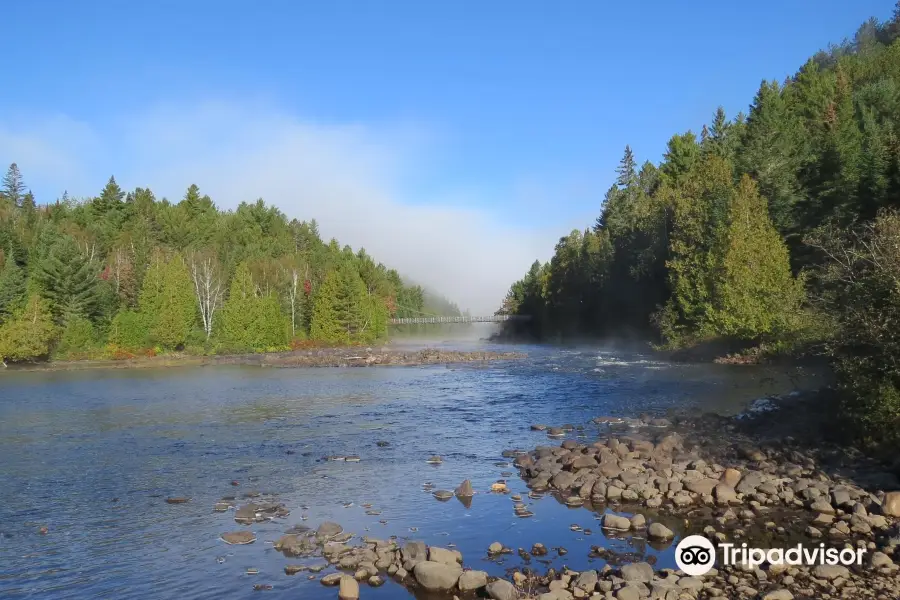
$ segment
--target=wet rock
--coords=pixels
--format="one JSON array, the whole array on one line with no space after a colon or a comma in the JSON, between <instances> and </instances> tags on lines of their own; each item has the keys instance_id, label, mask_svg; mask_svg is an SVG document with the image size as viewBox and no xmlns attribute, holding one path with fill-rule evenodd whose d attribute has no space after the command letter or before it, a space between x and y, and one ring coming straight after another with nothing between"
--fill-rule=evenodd
<instances>
[{"instance_id":1,"label":"wet rock","mask_svg":"<svg viewBox=\"0 0 900 600\"><path fill-rule=\"evenodd\" d=\"M502 552L503 548L502 544L498 542L494 542L489 545L488 552L490 554L498 554Z\"/></svg>"},{"instance_id":2,"label":"wet rock","mask_svg":"<svg viewBox=\"0 0 900 600\"><path fill-rule=\"evenodd\" d=\"M493 483L491 487L491 491L495 493L508 493L509 489L506 483L501 481Z\"/></svg>"},{"instance_id":3,"label":"wet rock","mask_svg":"<svg viewBox=\"0 0 900 600\"><path fill-rule=\"evenodd\" d=\"M604 528L618 530L626 531L630 529L631 523L629 519L625 517L608 513L603 516L602 525Z\"/></svg>"},{"instance_id":4,"label":"wet rock","mask_svg":"<svg viewBox=\"0 0 900 600\"><path fill-rule=\"evenodd\" d=\"M345 575L340 578L338 596L340 600L358 600L360 594L359 585L356 579Z\"/></svg>"},{"instance_id":5,"label":"wet rock","mask_svg":"<svg viewBox=\"0 0 900 600\"><path fill-rule=\"evenodd\" d=\"M635 514L630 518L631 524L631 529L643 529L646 525L646 521L645 517L641 514Z\"/></svg>"},{"instance_id":6,"label":"wet rock","mask_svg":"<svg viewBox=\"0 0 900 600\"><path fill-rule=\"evenodd\" d=\"M335 537L343 532L343 527L337 523L331 522L324 522L316 529L316 538L320 541L328 540Z\"/></svg>"},{"instance_id":7,"label":"wet rock","mask_svg":"<svg viewBox=\"0 0 900 600\"><path fill-rule=\"evenodd\" d=\"M339 585L342 579L345 575L338 573L333 573L322 577L320 581L323 585L331 587Z\"/></svg>"},{"instance_id":8,"label":"wet rock","mask_svg":"<svg viewBox=\"0 0 900 600\"><path fill-rule=\"evenodd\" d=\"M671 540L674 536L674 532L661 523L655 522L648 527L648 535L651 539L662 540Z\"/></svg>"},{"instance_id":9,"label":"wet rock","mask_svg":"<svg viewBox=\"0 0 900 600\"><path fill-rule=\"evenodd\" d=\"M294 575L307 569L306 565L299 565L291 564L284 567L285 574L290 575Z\"/></svg>"},{"instance_id":10,"label":"wet rock","mask_svg":"<svg viewBox=\"0 0 900 600\"><path fill-rule=\"evenodd\" d=\"M571 496L566 498L565 503L569 506L582 506L584 503L584 498L577 496Z\"/></svg>"},{"instance_id":11,"label":"wet rock","mask_svg":"<svg viewBox=\"0 0 900 600\"><path fill-rule=\"evenodd\" d=\"M531 430L536 431L545 431L547 428L547 426L542 424L535 424L530 426Z\"/></svg>"},{"instance_id":12,"label":"wet rock","mask_svg":"<svg viewBox=\"0 0 900 600\"><path fill-rule=\"evenodd\" d=\"M166 497L166 502L170 504L181 504L189 502L190 498L186 497Z\"/></svg>"},{"instance_id":13,"label":"wet rock","mask_svg":"<svg viewBox=\"0 0 900 600\"><path fill-rule=\"evenodd\" d=\"M255 542L257 538L252 532L246 531L237 531L235 532L228 532L221 535L222 540L229 544L236 545L246 545Z\"/></svg>"},{"instance_id":14,"label":"wet rock","mask_svg":"<svg viewBox=\"0 0 900 600\"><path fill-rule=\"evenodd\" d=\"M443 501L448 500L454 497L453 491L445 490L437 490L433 492L433 496L437 499Z\"/></svg>"},{"instance_id":15,"label":"wet rock","mask_svg":"<svg viewBox=\"0 0 900 600\"><path fill-rule=\"evenodd\" d=\"M475 591L486 586L488 576L486 572L482 571L471 570L463 572L458 581L458 588L463 592Z\"/></svg>"},{"instance_id":16,"label":"wet rock","mask_svg":"<svg viewBox=\"0 0 900 600\"><path fill-rule=\"evenodd\" d=\"M422 561L415 565L413 572L417 582L424 588L431 591L445 591L453 589L456 585L463 571L459 565L451 565L430 561Z\"/></svg>"},{"instance_id":17,"label":"wet rock","mask_svg":"<svg viewBox=\"0 0 900 600\"><path fill-rule=\"evenodd\" d=\"M488 596L494 600L516 600L518 597L518 593L514 585L508 581L502 579L498 579L488 584L485 589Z\"/></svg>"},{"instance_id":18,"label":"wet rock","mask_svg":"<svg viewBox=\"0 0 900 600\"><path fill-rule=\"evenodd\" d=\"M268 591L273 589L273 586L270 584L256 584L252 587L254 591Z\"/></svg>"},{"instance_id":19,"label":"wet rock","mask_svg":"<svg viewBox=\"0 0 900 600\"><path fill-rule=\"evenodd\" d=\"M471 484L470 480L466 479L458 486L454 492L456 496L461 497L470 497L474 496L474 491Z\"/></svg>"},{"instance_id":20,"label":"wet rock","mask_svg":"<svg viewBox=\"0 0 900 600\"><path fill-rule=\"evenodd\" d=\"M565 431L561 428L557 427L550 427L547 431L548 437L562 437L565 435Z\"/></svg>"},{"instance_id":21,"label":"wet rock","mask_svg":"<svg viewBox=\"0 0 900 600\"><path fill-rule=\"evenodd\" d=\"M429 458L425 463L437 465L438 464L442 464L443 460L440 456L434 455Z\"/></svg>"},{"instance_id":22,"label":"wet rock","mask_svg":"<svg viewBox=\"0 0 900 600\"><path fill-rule=\"evenodd\" d=\"M374 576L369 577L367 581L368 585L372 587L379 587L385 583L385 580L381 576L377 575L372 575Z\"/></svg>"},{"instance_id":23,"label":"wet rock","mask_svg":"<svg viewBox=\"0 0 900 600\"><path fill-rule=\"evenodd\" d=\"M390 443L387 441L377 441L376 444L377 447L386 447L390 446Z\"/></svg>"},{"instance_id":24,"label":"wet rock","mask_svg":"<svg viewBox=\"0 0 900 600\"><path fill-rule=\"evenodd\" d=\"M532 546L531 553L534 556L545 556L548 552L547 548L543 544L539 543L536 543Z\"/></svg>"}]
</instances>

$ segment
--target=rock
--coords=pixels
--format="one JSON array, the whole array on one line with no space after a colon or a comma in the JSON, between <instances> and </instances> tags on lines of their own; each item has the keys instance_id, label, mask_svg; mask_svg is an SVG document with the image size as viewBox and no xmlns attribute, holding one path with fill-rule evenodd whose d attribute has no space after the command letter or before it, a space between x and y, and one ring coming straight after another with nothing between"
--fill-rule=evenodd
<instances>
[{"instance_id":1,"label":"rock","mask_svg":"<svg viewBox=\"0 0 900 600\"><path fill-rule=\"evenodd\" d=\"M442 563L430 561L422 561L415 565L413 572L417 582L426 589L432 591L445 591L453 589L456 585L463 571L459 565L453 566Z\"/></svg>"},{"instance_id":2,"label":"rock","mask_svg":"<svg viewBox=\"0 0 900 600\"><path fill-rule=\"evenodd\" d=\"M832 507L831 503L826 500L821 499L813 502L810 506L810 510L814 512L829 514L834 515L836 510Z\"/></svg>"},{"instance_id":3,"label":"rock","mask_svg":"<svg viewBox=\"0 0 900 600\"><path fill-rule=\"evenodd\" d=\"M648 527L648 535L651 539L662 540L668 540L674 538L674 532L661 523L655 522Z\"/></svg>"},{"instance_id":4,"label":"rock","mask_svg":"<svg viewBox=\"0 0 900 600\"><path fill-rule=\"evenodd\" d=\"M518 593L514 585L508 581L502 579L498 579L488 584L485 590L489 597L495 600L516 600L518 597Z\"/></svg>"},{"instance_id":5,"label":"rock","mask_svg":"<svg viewBox=\"0 0 900 600\"><path fill-rule=\"evenodd\" d=\"M368 578L367 582L369 586L374 587L379 587L385 583L384 579L380 575L375 575Z\"/></svg>"},{"instance_id":6,"label":"rock","mask_svg":"<svg viewBox=\"0 0 900 600\"><path fill-rule=\"evenodd\" d=\"M733 487L730 486L723 482L719 482L713 489L713 495L717 504L724 505L732 504L737 502L737 495Z\"/></svg>"},{"instance_id":7,"label":"rock","mask_svg":"<svg viewBox=\"0 0 900 600\"><path fill-rule=\"evenodd\" d=\"M815 566L812 570L813 575L819 579L832 580L839 577L846 578L849 576L849 570L844 565L834 565L820 564Z\"/></svg>"},{"instance_id":8,"label":"rock","mask_svg":"<svg viewBox=\"0 0 900 600\"><path fill-rule=\"evenodd\" d=\"M494 542L489 545L488 552L490 554L498 554L502 552L503 548L502 544L498 542Z\"/></svg>"},{"instance_id":9,"label":"rock","mask_svg":"<svg viewBox=\"0 0 900 600\"><path fill-rule=\"evenodd\" d=\"M598 573L594 570L590 570L580 573L576 579L574 585L586 592L593 593L594 590L598 581Z\"/></svg>"},{"instance_id":10,"label":"rock","mask_svg":"<svg viewBox=\"0 0 900 600\"><path fill-rule=\"evenodd\" d=\"M639 562L626 565L621 568L622 578L627 582L634 582L649 583L653 578L653 570L652 566L645 562Z\"/></svg>"},{"instance_id":11,"label":"rock","mask_svg":"<svg viewBox=\"0 0 900 600\"><path fill-rule=\"evenodd\" d=\"M685 488L690 491L702 495L707 495L712 494L713 490L719 482L717 480L709 478L700 478L702 479L692 480L685 483Z\"/></svg>"},{"instance_id":12,"label":"rock","mask_svg":"<svg viewBox=\"0 0 900 600\"><path fill-rule=\"evenodd\" d=\"M884 567L889 567L895 564L894 563L893 560L886 554L882 552L876 552L871 555L870 562L871 566L875 568Z\"/></svg>"},{"instance_id":13,"label":"rock","mask_svg":"<svg viewBox=\"0 0 900 600\"><path fill-rule=\"evenodd\" d=\"M762 600L793 600L794 596L788 589L783 588L767 592L762 598Z\"/></svg>"},{"instance_id":14,"label":"rock","mask_svg":"<svg viewBox=\"0 0 900 600\"><path fill-rule=\"evenodd\" d=\"M576 470L586 468L593 468L598 466L597 462L592 456L588 455L583 455L575 459L572 463L572 468Z\"/></svg>"},{"instance_id":15,"label":"rock","mask_svg":"<svg viewBox=\"0 0 900 600\"><path fill-rule=\"evenodd\" d=\"M429 458L426 462L426 463L431 464L442 464L443 460L440 456L434 455Z\"/></svg>"},{"instance_id":16,"label":"rock","mask_svg":"<svg viewBox=\"0 0 900 600\"><path fill-rule=\"evenodd\" d=\"M166 502L170 504L181 504L189 502L190 498L186 497L166 497Z\"/></svg>"},{"instance_id":17,"label":"rock","mask_svg":"<svg viewBox=\"0 0 900 600\"><path fill-rule=\"evenodd\" d=\"M643 514L636 514L631 517L630 521L632 529L641 529L645 528L646 524L646 520Z\"/></svg>"},{"instance_id":18,"label":"rock","mask_svg":"<svg viewBox=\"0 0 900 600\"><path fill-rule=\"evenodd\" d=\"M728 487L735 488L739 482L742 476L741 472L739 470L732 468L728 468L723 471L720 481L728 486Z\"/></svg>"},{"instance_id":19,"label":"rock","mask_svg":"<svg viewBox=\"0 0 900 600\"><path fill-rule=\"evenodd\" d=\"M543 424L535 424L530 426L531 430L536 431L545 431L547 428L547 426Z\"/></svg>"},{"instance_id":20,"label":"rock","mask_svg":"<svg viewBox=\"0 0 900 600\"><path fill-rule=\"evenodd\" d=\"M885 516L900 517L900 491L892 491L886 493L882 502L882 512Z\"/></svg>"},{"instance_id":21,"label":"rock","mask_svg":"<svg viewBox=\"0 0 900 600\"><path fill-rule=\"evenodd\" d=\"M491 491L495 493L508 493L509 491L508 487L505 482L499 481L494 483L493 483L491 487Z\"/></svg>"},{"instance_id":22,"label":"rock","mask_svg":"<svg viewBox=\"0 0 900 600\"><path fill-rule=\"evenodd\" d=\"M246 531L237 531L235 532L228 532L221 535L222 540L229 544L236 545L243 545L255 542L257 538L252 532Z\"/></svg>"},{"instance_id":23,"label":"rock","mask_svg":"<svg viewBox=\"0 0 900 600\"><path fill-rule=\"evenodd\" d=\"M322 577L320 581L321 581L322 585L329 586L337 586L345 575L338 573L333 573Z\"/></svg>"},{"instance_id":24,"label":"rock","mask_svg":"<svg viewBox=\"0 0 900 600\"><path fill-rule=\"evenodd\" d=\"M557 427L551 427L546 430L549 437L561 437L565 435L565 431L561 428Z\"/></svg>"},{"instance_id":25,"label":"rock","mask_svg":"<svg viewBox=\"0 0 900 600\"><path fill-rule=\"evenodd\" d=\"M459 551L451 550L439 547L432 546L428 548L428 560L434 562L446 564L453 566L462 563L462 555Z\"/></svg>"},{"instance_id":26,"label":"rock","mask_svg":"<svg viewBox=\"0 0 900 600\"><path fill-rule=\"evenodd\" d=\"M386 447L390 446L390 443L387 441L377 441L376 444L379 447Z\"/></svg>"},{"instance_id":27,"label":"rock","mask_svg":"<svg viewBox=\"0 0 900 600\"><path fill-rule=\"evenodd\" d=\"M438 490L433 492L433 496L437 499L443 501L449 500L454 497L454 493L448 490Z\"/></svg>"},{"instance_id":28,"label":"rock","mask_svg":"<svg viewBox=\"0 0 900 600\"><path fill-rule=\"evenodd\" d=\"M291 564L284 567L285 574L290 575L294 575L299 572L301 572L307 569L306 565L301 565Z\"/></svg>"},{"instance_id":29,"label":"rock","mask_svg":"<svg viewBox=\"0 0 900 600\"><path fill-rule=\"evenodd\" d=\"M454 492L456 496L461 497L470 497L474 496L474 491L471 484L470 480L466 479L458 486Z\"/></svg>"},{"instance_id":30,"label":"rock","mask_svg":"<svg viewBox=\"0 0 900 600\"><path fill-rule=\"evenodd\" d=\"M359 586L357 580L349 576L345 575L340 578L338 596L340 600L358 600L360 593Z\"/></svg>"},{"instance_id":31,"label":"rock","mask_svg":"<svg viewBox=\"0 0 900 600\"><path fill-rule=\"evenodd\" d=\"M488 577L487 572L471 570L469 571L464 571L458 581L458 588L463 592L474 591L486 586Z\"/></svg>"},{"instance_id":32,"label":"rock","mask_svg":"<svg viewBox=\"0 0 900 600\"><path fill-rule=\"evenodd\" d=\"M316 529L316 538L319 540L324 540L332 538L340 534L343 530L342 526L333 522L324 522Z\"/></svg>"},{"instance_id":33,"label":"rock","mask_svg":"<svg viewBox=\"0 0 900 600\"><path fill-rule=\"evenodd\" d=\"M616 591L615 596L615 600L640 600L641 595L637 587L631 586L625 586Z\"/></svg>"},{"instance_id":34,"label":"rock","mask_svg":"<svg viewBox=\"0 0 900 600\"><path fill-rule=\"evenodd\" d=\"M631 523L628 518L608 513L603 515L602 527L606 528L626 531L630 529Z\"/></svg>"}]
</instances>

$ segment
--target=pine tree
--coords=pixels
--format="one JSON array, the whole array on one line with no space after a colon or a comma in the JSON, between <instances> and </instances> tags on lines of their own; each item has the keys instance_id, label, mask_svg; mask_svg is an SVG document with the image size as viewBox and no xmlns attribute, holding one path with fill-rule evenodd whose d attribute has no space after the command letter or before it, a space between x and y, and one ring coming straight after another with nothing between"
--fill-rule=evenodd
<instances>
[{"instance_id":1,"label":"pine tree","mask_svg":"<svg viewBox=\"0 0 900 600\"><path fill-rule=\"evenodd\" d=\"M37 294L31 294L24 307L14 313L13 317L0 327L0 362L11 361L25 361L39 359L47 356L50 351L50 345L55 333L55 329L48 306Z\"/></svg>"},{"instance_id":2,"label":"pine tree","mask_svg":"<svg viewBox=\"0 0 900 600\"><path fill-rule=\"evenodd\" d=\"M170 257L165 264L162 277L162 295L158 315L150 330L151 339L165 348L174 349L179 349L183 347L195 325L197 311L196 298L188 270L182 257L176 254Z\"/></svg>"},{"instance_id":3,"label":"pine tree","mask_svg":"<svg viewBox=\"0 0 900 600\"><path fill-rule=\"evenodd\" d=\"M239 265L232 280L228 299L223 307L221 340L226 347L232 350L244 350L263 351L284 346L287 342L290 326L282 312L277 297L273 294L259 295L248 265L245 261Z\"/></svg>"},{"instance_id":4,"label":"pine tree","mask_svg":"<svg viewBox=\"0 0 900 600\"><path fill-rule=\"evenodd\" d=\"M72 237L65 234L51 246L47 254L38 266L36 277L58 323L63 326L73 317L80 316L90 319L98 314L100 294L98 274L99 270L98 266L85 258Z\"/></svg>"},{"instance_id":5,"label":"pine tree","mask_svg":"<svg viewBox=\"0 0 900 600\"><path fill-rule=\"evenodd\" d=\"M727 231L719 254L721 262L717 272L711 321L716 331L721 335L756 341L762 337L790 333L796 326L804 299L803 282L794 278L791 272L788 250L770 219L765 200L759 193L755 182L745 174L738 186L729 210Z\"/></svg>"},{"instance_id":6,"label":"pine tree","mask_svg":"<svg viewBox=\"0 0 900 600\"><path fill-rule=\"evenodd\" d=\"M97 217L101 218L107 215L108 213L117 211L124 208L124 203L125 193L118 184L113 176L111 176L99 197L94 199L91 205L92 210Z\"/></svg>"},{"instance_id":7,"label":"pine tree","mask_svg":"<svg viewBox=\"0 0 900 600\"><path fill-rule=\"evenodd\" d=\"M0 323L7 321L15 311L21 308L26 295L26 285L25 274L16 262L15 257L11 252L7 252L3 258L3 265L0 271Z\"/></svg>"},{"instance_id":8,"label":"pine tree","mask_svg":"<svg viewBox=\"0 0 900 600\"><path fill-rule=\"evenodd\" d=\"M8 169L2 180L2 185L0 185L0 198L2 198L12 206L17 207L21 206L23 200L26 192L26 187L23 181L21 173L16 163L12 163Z\"/></svg>"}]
</instances>

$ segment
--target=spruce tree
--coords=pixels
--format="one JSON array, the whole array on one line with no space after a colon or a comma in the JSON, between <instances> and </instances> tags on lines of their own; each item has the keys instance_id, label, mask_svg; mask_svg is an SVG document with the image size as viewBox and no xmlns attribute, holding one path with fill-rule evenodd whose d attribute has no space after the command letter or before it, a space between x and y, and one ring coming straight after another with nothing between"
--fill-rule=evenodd
<instances>
[{"instance_id":1,"label":"spruce tree","mask_svg":"<svg viewBox=\"0 0 900 600\"><path fill-rule=\"evenodd\" d=\"M51 246L47 254L38 266L36 277L58 323L63 326L73 317L80 316L90 319L98 314L100 298L99 279L99 266L85 258L72 237L64 235Z\"/></svg>"},{"instance_id":2,"label":"spruce tree","mask_svg":"<svg viewBox=\"0 0 900 600\"><path fill-rule=\"evenodd\" d=\"M629 145L626 145L623 157L616 169L617 176L616 183L621 189L631 189L634 185L636 181L636 162L632 151Z\"/></svg>"},{"instance_id":3,"label":"spruce tree","mask_svg":"<svg viewBox=\"0 0 900 600\"><path fill-rule=\"evenodd\" d=\"M173 349L179 349L184 346L196 322L197 311L196 298L188 270L181 256L175 253L165 264L162 276L162 295L158 314L150 330L151 338L157 343L166 348Z\"/></svg>"},{"instance_id":4,"label":"spruce tree","mask_svg":"<svg viewBox=\"0 0 900 600\"><path fill-rule=\"evenodd\" d=\"M26 188L20 171L15 161L9 167L0 184L0 197L9 203L10 206L17 207L21 206L23 200L26 193Z\"/></svg>"},{"instance_id":5,"label":"spruce tree","mask_svg":"<svg viewBox=\"0 0 900 600\"><path fill-rule=\"evenodd\" d=\"M25 299L26 289L25 273L17 263L14 256L11 252L7 252L3 258L3 265L0 271L0 324L9 319L14 312L21 307Z\"/></svg>"}]
</instances>

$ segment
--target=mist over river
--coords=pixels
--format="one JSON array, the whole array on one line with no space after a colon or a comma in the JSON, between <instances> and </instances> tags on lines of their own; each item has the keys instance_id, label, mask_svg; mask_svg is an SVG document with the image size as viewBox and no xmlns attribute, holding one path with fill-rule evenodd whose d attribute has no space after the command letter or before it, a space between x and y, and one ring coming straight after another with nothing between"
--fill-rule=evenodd
<instances>
[{"instance_id":1,"label":"mist over river","mask_svg":"<svg viewBox=\"0 0 900 600\"><path fill-rule=\"evenodd\" d=\"M359 536L421 540L437 546L455 545L465 558L465 566L499 575L522 562L515 553L489 562L485 550L494 540L514 549L540 542L549 548L565 546L568 555L543 557L556 566L601 568L604 560L587 558L591 544L656 560L656 568L674 566L673 547L656 551L639 538L606 539L593 512L583 508L568 508L549 494L540 500L523 499L535 516L517 519L509 495L485 493L496 480L506 478L513 493L529 491L500 452L561 442L528 428L533 423L585 425L568 436L590 441L599 431L590 421L595 416L633 416L685 410L737 411L756 397L817 385L813 376L781 368L665 363L647 354L592 347L567 349L457 341L439 343L404 342L453 349L527 352L526 360L459 366L279 369L227 366L158 369L14 372L0 373L0 596L55 598L255 598L254 584L272 584L264 598L337 598L337 592L302 574L286 576L284 566L298 560L285 558L271 544L292 525L335 521ZM233 512L213 512L213 505L225 495L241 497L250 490L273 493L292 513L285 518L247 527L235 524ZM425 481L450 491L468 477L477 492L469 509L455 499L442 503L422 488ZM403 587L389 580L382 588L361 587L362 599L411 597ZM230 546L218 539L222 532L251 529L259 540L246 546ZM325 455L360 455L361 462L328 462ZM169 496L191 497L186 504L166 504ZM570 530L573 523L593 530L592 536ZM443 465L425 464L430 455L443 456Z\"/></svg>"}]
</instances>

